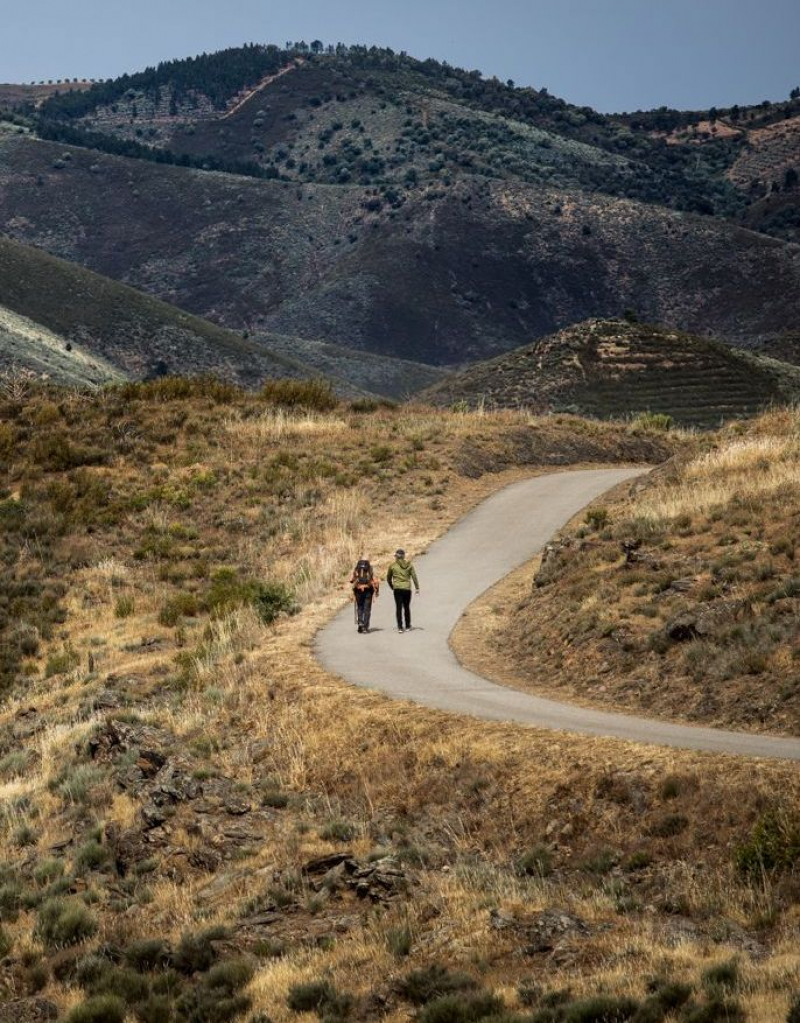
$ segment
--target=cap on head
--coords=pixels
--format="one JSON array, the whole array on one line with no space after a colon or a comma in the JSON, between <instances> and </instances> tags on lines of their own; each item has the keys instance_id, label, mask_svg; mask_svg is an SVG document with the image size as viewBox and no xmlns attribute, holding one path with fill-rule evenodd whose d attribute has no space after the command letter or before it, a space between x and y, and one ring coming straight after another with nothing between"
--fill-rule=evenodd
<instances>
[{"instance_id":1,"label":"cap on head","mask_svg":"<svg viewBox=\"0 0 800 1023\"><path fill-rule=\"evenodd\" d=\"M405 556L405 550L401 548L398 548L395 553L395 556L399 558L404 558Z\"/></svg>"}]
</instances>

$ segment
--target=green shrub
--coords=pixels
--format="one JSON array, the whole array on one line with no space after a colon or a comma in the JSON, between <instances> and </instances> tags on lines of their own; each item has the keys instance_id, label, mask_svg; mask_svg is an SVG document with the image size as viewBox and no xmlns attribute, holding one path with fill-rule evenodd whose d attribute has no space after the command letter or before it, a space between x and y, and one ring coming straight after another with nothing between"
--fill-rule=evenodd
<instances>
[{"instance_id":1,"label":"green shrub","mask_svg":"<svg viewBox=\"0 0 800 1023\"><path fill-rule=\"evenodd\" d=\"M672 837L682 832L686 827L688 823L687 816L680 814L664 814L655 819L650 826L649 830L652 835L658 837Z\"/></svg>"},{"instance_id":2,"label":"green shrub","mask_svg":"<svg viewBox=\"0 0 800 1023\"><path fill-rule=\"evenodd\" d=\"M126 383L110 389L112 394L118 394L126 404L134 400L162 402L200 398L208 398L220 404L229 404L242 398L245 394L239 387L210 375L190 377L165 376L150 381Z\"/></svg>"},{"instance_id":3,"label":"green shrub","mask_svg":"<svg viewBox=\"0 0 800 1023\"><path fill-rule=\"evenodd\" d=\"M173 1023L175 1018L172 999L165 995L159 994L151 994L133 1008L137 1023Z\"/></svg>"},{"instance_id":4,"label":"green shrub","mask_svg":"<svg viewBox=\"0 0 800 1023\"><path fill-rule=\"evenodd\" d=\"M148 982L141 974L130 968L109 964L105 969L101 969L87 987L92 995L112 994L118 996L129 1005L134 1005L145 999L150 991Z\"/></svg>"},{"instance_id":5,"label":"green shrub","mask_svg":"<svg viewBox=\"0 0 800 1023\"><path fill-rule=\"evenodd\" d=\"M738 1003L730 1000L712 999L704 1004L689 1008L682 1018L682 1023L746 1023L746 1015Z\"/></svg>"},{"instance_id":6,"label":"green shrub","mask_svg":"<svg viewBox=\"0 0 800 1023\"><path fill-rule=\"evenodd\" d=\"M408 926L404 926L389 929L386 936L386 943L389 950L396 958L404 958L410 954L413 944L413 936Z\"/></svg>"},{"instance_id":7,"label":"green shrub","mask_svg":"<svg viewBox=\"0 0 800 1023\"><path fill-rule=\"evenodd\" d=\"M200 611L199 601L194 594L181 592L167 599L162 606L158 615L158 623L166 627L175 627L183 617L195 617Z\"/></svg>"},{"instance_id":8,"label":"green shrub","mask_svg":"<svg viewBox=\"0 0 800 1023\"><path fill-rule=\"evenodd\" d=\"M48 783L48 787L55 792L66 802L76 804L84 804L88 802L95 787L105 780L106 776L102 769L93 764L80 764L78 765L65 765L56 777Z\"/></svg>"},{"instance_id":9,"label":"green shrub","mask_svg":"<svg viewBox=\"0 0 800 1023\"><path fill-rule=\"evenodd\" d=\"M738 987L739 981L739 969L738 962L734 959L721 963L715 964L706 969L702 975L702 983L705 990L711 993L734 991Z\"/></svg>"},{"instance_id":10,"label":"green shrub","mask_svg":"<svg viewBox=\"0 0 800 1023\"><path fill-rule=\"evenodd\" d=\"M204 609L216 615L222 615L254 600L257 588L257 584L252 580L240 576L234 568L222 568L213 573L210 587L203 601Z\"/></svg>"},{"instance_id":11,"label":"green shrub","mask_svg":"<svg viewBox=\"0 0 800 1023\"><path fill-rule=\"evenodd\" d=\"M253 976L254 970L253 965L244 958L225 960L213 966L203 978L203 985L208 988L224 992L230 995L247 986Z\"/></svg>"},{"instance_id":12,"label":"green shrub","mask_svg":"<svg viewBox=\"0 0 800 1023\"><path fill-rule=\"evenodd\" d=\"M33 872L34 879L38 884L43 885L48 884L62 877L64 872L64 865L63 861L56 859L46 859L39 863L35 868Z\"/></svg>"},{"instance_id":13,"label":"green shrub","mask_svg":"<svg viewBox=\"0 0 800 1023\"><path fill-rule=\"evenodd\" d=\"M13 947L13 940L6 930L0 925L0 960L9 955Z\"/></svg>"},{"instance_id":14,"label":"green shrub","mask_svg":"<svg viewBox=\"0 0 800 1023\"><path fill-rule=\"evenodd\" d=\"M27 751L19 750L8 754L0 759L0 778L7 779L23 774L29 766L30 756Z\"/></svg>"},{"instance_id":15,"label":"green shrub","mask_svg":"<svg viewBox=\"0 0 800 1023\"><path fill-rule=\"evenodd\" d=\"M321 1011L327 1003L336 997L336 990L330 982L326 980L294 984L290 987L287 997L287 1007L293 1011L302 1012Z\"/></svg>"},{"instance_id":16,"label":"green shrub","mask_svg":"<svg viewBox=\"0 0 800 1023\"><path fill-rule=\"evenodd\" d=\"M390 461L392 456L392 449L387 445L376 445L370 448L370 456L373 462L381 464Z\"/></svg>"},{"instance_id":17,"label":"green shrub","mask_svg":"<svg viewBox=\"0 0 800 1023\"><path fill-rule=\"evenodd\" d=\"M213 943L224 939L227 935L226 929L221 927L214 927L197 934L188 933L183 935L176 951L174 962L176 969L189 975L196 972L205 972L214 964L218 956Z\"/></svg>"},{"instance_id":18,"label":"green shrub","mask_svg":"<svg viewBox=\"0 0 800 1023\"><path fill-rule=\"evenodd\" d=\"M282 614L295 615L299 609L295 596L287 586L280 582L269 582L259 584L252 599L253 605L261 621L267 624L272 624Z\"/></svg>"},{"instance_id":19,"label":"green shrub","mask_svg":"<svg viewBox=\"0 0 800 1023\"><path fill-rule=\"evenodd\" d=\"M419 1023L471 1023L491 1017L496 1017L504 1008L503 1002L492 993L453 993L439 997L425 1005L418 1017Z\"/></svg>"},{"instance_id":20,"label":"green shrub","mask_svg":"<svg viewBox=\"0 0 800 1023\"><path fill-rule=\"evenodd\" d=\"M36 932L45 944L52 947L77 944L93 936L97 929L97 922L84 903L76 899L65 899L53 898L45 901L39 909L37 916Z\"/></svg>"},{"instance_id":21,"label":"green shrub","mask_svg":"<svg viewBox=\"0 0 800 1023\"><path fill-rule=\"evenodd\" d=\"M125 962L133 968L141 972L148 972L165 965L170 960L170 950L167 942L162 939L155 938L151 939L142 939L135 941L128 945L123 954Z\"/></svg>"},{"instance_id":22,"label":"green shrub","mask_svg":"<svg viewBox=\"0 0 800 1023\"><path fill-rule=\"evenodd\" d=\"M433 964L429 966L414 970L398 981L396 985L397 993L404 999L414 1005L423 1005L444 995L472 990L477 986L475 980L467 974L450 970L438 964Z\"/></svg>"},{"instance_id":23,"label":"green shrub","mask_svg":"<svg viewBox=\"0 0 800 1023\"><path fill-rule=\"evenodd\" d=\"M630 425L632 431L659 432L667 432L672 428L673 420L670 415L659 413L653 413L648 411L640 413L632 418Z\"/></svg>"},{"instance_id":24,"label":"green shrub","mask_svg":"<svg viewBox=\"0 0 800 1023\"><path fill-rule=\"evenodd\" d=\"M0 921L15 922L22 906L24 894L24 890L21 884L17 881L12 879L8 881L0 887Z\"/></svg>"},{"instance_id":25,"label":"green shrub","mask_svg":"<svg viewBox=\"0 0 800 1023\"><path fill-rule=\"evenodd\" d=\"M64 1023L124 1023L127 1011L125 1003L115 995L103 995L98 997L92 997L75 1007L67 1014Z\"/></svg>"},{"instance_id":26,"label":"green shrub","mask_svg":"<svg viewBox=\"0 0 800 1023\"><path fill-rule=\"evenodd\" d=\"M85 870L97 869L107 863L109 858L109 849L96 840L90 840L78 849L75 862L78 869Z\"/></svg>"},{"instance_id":27,"label":"green shrub","mask_svg":"<svg viewBox=\"0 0 800 1023\"><path fill-rule=\"evenodd\" d=\"M114 613L116 618L123 619L130 617L135 613L135 602L132 595L121 595L115 600Z\"/></svg>"},{"instance_id":28,"label":"green shrub","mask_svg":"<svg viewBox=\"0 0 800 1023\"><path fill-rule=\"evenodd\" d=\"M792 1000L787 1017L786 1023L800 1023L800 995L796 995Z\"/></svg>"},{"instance_id":29,"label":"green shrub","mask_svg":"<svg viewBox=\"0 0 800 1023\"><path fill-rule=\"evenodd\" d=\"M553 868L552 855L549 849L543 845L536 845L521 855L517 862L517 871L523 875L544 877L551 875Z\"/></svg>"},{"instance_id":30,"label":"green shrub","mask_svg":"<svg viewBox=\"0 0 800 1023\"><path fill-rule=\"evenodd\" d=\"M46 963L40 961L32 963L24 969L23 978L26 992L31 995L35 994L43 990L48 984L50 977L49 969Z\"/></svg>"},{"instance_id":31,"label":"green shrub","mask_svg":"<svg viewBox=\"0 0 800 1023\"><path fill-rule=\"evenodd\" d=\"M622 1023L633 1019L640 1006L636 1000L629 998L617 998L606 996L598 996L574 1002L565 1007L563 1018L565 1023Z\"/></svg>"},{"instance_id":32,"label":"green shrub","mask_svg":"<svg viewBox=\"0 0 800 1023\"><path fill-rule=\"evenodd\" d=\"M597 507L588 510L585 515L585 522L596 531L602 530L608 524L609 518L609 512L607 508L603 507Z\"/></svg>"},{"instance_id":33,"label":"green shrub","mask_svg":"<svg viewBox=\"0 0 800 1023\"><path fill-rule=\"evenodd\" d=\"M781 808L771 808L763 814L754 827L748 840L737 849L735 855L736 866L741 874L752 879L760 879L764 873L778 872L791 869L800 859L800 823Z\"/></svg>"},{"instance_id":34,"label":"green shrub","mask_svg":"<svg viewBox=\"0 0 800 1023\"><path fill-rule=\"evenodd\" d=\"M612 849L605 847L601 847L589 852L580 863L581 869L589 873L599 875L606 875L613 869L618 860L617 854Z\"/></svg>"},{"instance_id":35,"label":"green shrub","mask_svg":"<svg viewBox=\"0 0 800 1023\"><path fill-rule=\"evenodd\" d=\"M352 840L356 834L356 830L354 826L348 822L342 821L332 821L319 831L319 836L322 840L329 841L347 842Z\"/></svg>"},{"instance_id":36,"label":"green shrub","mask_svg":"<svg viewBox=\"0 0 800 1023\"><path fill-rule=\"evenodd\" d=\"M259 395L267 404L289 408L301 408L321 412L330 411L336 408L339 402L332 389L330 382L323 380L268 380L263 386Z\"/></svg>"},{"instance_id":37,"label":"green shrub","mask_svg":"<svg viewBox=\"0 0 800 1023\"><path fill-rule=\"evenodd\" d=\"M12 836L12 840L15 846L19 848L35 845L37 842L37 834L30 824L24 823L15 829Z\"/></svg>"},{"instance_id":38,"label":"green shrub","mask_svg":"<svg viewBox=\"0 0 800 1023\"><path fill-rule=\"evenodd\" d=\"M45 678L50 678L56 675L66 674L74 670L80 662L80 658L76 651L70 646L66 646L59 652L55 652L51 653L47 660L44 674Z\"/></svg>"}]
</instances>

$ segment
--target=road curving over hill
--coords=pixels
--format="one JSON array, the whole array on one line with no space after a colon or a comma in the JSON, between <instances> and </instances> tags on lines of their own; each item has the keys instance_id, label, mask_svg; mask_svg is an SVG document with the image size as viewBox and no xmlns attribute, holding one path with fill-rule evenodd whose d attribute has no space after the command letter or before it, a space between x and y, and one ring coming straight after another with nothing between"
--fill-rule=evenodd
<instances>
[{"instance_id":1,"label":"road curving over hill","mask_svg":"<svg viewBox=\"0 0 800 1023\"><path fill-rule=\"evenodd\" d=\"M500 686L462 667L448 645L450 634L467 607L492 585L533 557L558 529L595 498L616 485L643 472L642 468L621 468L567 471L539 476L504 488L468 514L416 561L423 594L412 603L414 629L400 636L394 626L394 601L386 586L374 608L371 635L359 635L354 628L352 607L345 608L317 636L316 653L325 668L353 684L444 711L555 730L670 747L754 757L800 760L800 740L676 724L665 721L601 711L543 698Z\"/></svg>"}]
</instances>

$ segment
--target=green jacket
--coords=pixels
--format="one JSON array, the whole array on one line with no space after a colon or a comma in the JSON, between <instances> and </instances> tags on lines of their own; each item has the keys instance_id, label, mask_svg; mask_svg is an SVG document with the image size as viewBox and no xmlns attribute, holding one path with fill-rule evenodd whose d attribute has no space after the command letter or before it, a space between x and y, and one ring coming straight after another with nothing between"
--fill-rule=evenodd
<instances>
[{"instance_id":1,"label":"green jacket","mask_svg":"<svg viewBox=\"0 0 800 1023\"><path fill-rule=\"evenodd\" d=\"M395 560L389 568L387 575L387 582L392 589L406 590L410 590L413 582L415 589L419 591L419 582L413 564L404 558L403 560Z\"/></svg>"}]
</instances>

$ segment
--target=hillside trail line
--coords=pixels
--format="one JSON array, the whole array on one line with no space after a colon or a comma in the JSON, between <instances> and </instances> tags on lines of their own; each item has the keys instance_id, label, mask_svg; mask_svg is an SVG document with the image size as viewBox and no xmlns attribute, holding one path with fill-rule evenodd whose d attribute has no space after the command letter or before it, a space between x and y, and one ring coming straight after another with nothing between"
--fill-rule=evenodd
<instances>
[{"instance_id":1,"label":"hillside trail line","mask_svg":"<svg viewBox=\"0 0 800 1023\"><path fill-rule=\"evenodd\" d=\"M324 667L347 682L439 710L547 729L682 749L775 759L800 760L800 739L721 730L596 710L535 696L495 684L460 665L449 645L450 635L466 608L490 587L536 555L557 530L594 499L610 489L647 471L637 466L578 470L541 475L503 488L460 520L416 562L423 594L412 601L412 631L399 635L394 624L394 603L385 591L373 607L372 633L360 636L354 628L352 608L346 607L316 636L316 655Z\"/></svg>"},{"instance_id":2,"label":"hillside trail line","mask_svg":"<svg viewBox=\"0 0 800 1023\"><path fill-rule=\"evenodd\" d=\"M258 83L258 85L247 91L237 99L235 103L220 119L222 121L229 119L245 106L254 96L261 92L278 79L302 66L304 62L301 58L296 58L295 60L272 75L267 76Z\"/></svg>"}]
</instances>

